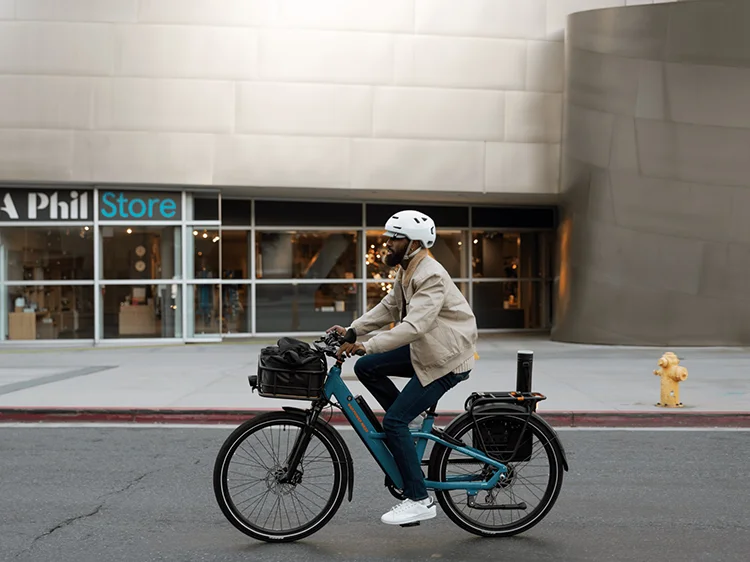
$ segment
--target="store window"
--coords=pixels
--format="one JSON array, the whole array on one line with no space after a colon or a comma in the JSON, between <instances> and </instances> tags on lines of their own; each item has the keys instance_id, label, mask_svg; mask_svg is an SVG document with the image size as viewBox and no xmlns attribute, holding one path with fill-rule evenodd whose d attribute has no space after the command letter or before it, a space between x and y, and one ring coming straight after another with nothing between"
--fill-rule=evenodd
<instances>
[{"instance_id":1,"label":"store window","mask_svg":"<svg viewBox=\"0 0 750 562\"><path fill-rule=\"evenodd\" d=\"M472 207L472 225L477 228L533 229L540 230L555 229L557 218L556 209L552 207Z\"/></svg>"},{"instance_id":2,"label":"store window","mask_svg":"<svg viewBox=\"0 0 750 562\"><path fill-rule=\"evenodd\" d=\"M36 340L94 339L94 308L93 299L94 289L92 285L24 285L7 287L7 303L5 307L8 311L7 336L9 340Z\"/></svg>"},{"instance_id":3,"label":"store window","mask_svg":"<svg viewBox=\"0 0 750 562\"><path fill-rule=\"evenodd\" d=\"M7 281L27 281L93 279L94 267L94 241L93 226L54 226L52 227L4 227L0 233L0 244L4 249L7 262L6 269Z\"/></svg>"},{"instance_id":4,"label":"store window","mask_svg":"<svg viewBox=\"0 0 750 562\"><path fill-rule=\"evenodd\" d=\"M317 202L283 201L275 201L255 200L255 226L306 227L362 227L362 204L353 203Z\"/></svg>"},{"instance_id":5,"label":"store window","mask_svg":"<svg viewBox=\"0 0 750 562\"><path fill-rule=\"evenodd\" d=\"M222 230L221 235L222 273L222 279L250 279L251 257L251 232L242 230Z\"/></svg>"},{"instance_id":6,"label":"store window","mask_svg":"<svg viewBox=\"0 0 750 562\"><path fill-rule=\"evenodd\" d=\"M548 315L549 284L539 280L520 280L518 281L486 282L474 282L473 287L473 308L479 329L535 329L548 327Z\"/></svg>"},{"instance_id":7,"label":"store window","mask_svg":"<svg viewBox=\"0 0 750 562\"><path fill-rule=\"evenodd\" d=\"M366 223L369 228L376 229L382 229L390 217L400 211L407 209L411 209L416 210L425 214L432 218L438 229L444 228L469 227L469 213L467 207L425 205L418 203L404 203L402 204L368 204L366 208Z\"/></svg>"},{"instance_id":8,"label":"store window","mask_svg":"<svg viewBox=\"0 0 750 562\"><path fill-rule=\"evenodd\" d=\"M222 326L221 285L210 283L188 285L188 332L191 337L215 336L221 333Z\"/></svg>"},{"instance_id":9,"label":"store window","mask_svg":"<svg viewBox=\"0 0 750 562\"><path fill-rule=\"evenodd\" d=\"M181 241L180 228L173 226L116 226L102 225L100 229L102 246L101 259L103 279L123 279L142 280L175 279L181 277Z\"/></svg>"},{"instance_id":10,"label":"store window","mask_svg":"<svg viewBox=\"0 0 750 562\"><path fill-rule=\"evenodd\" d=\"M468 278L467 240L468 232L460 230L449 231L438 230L435 245L429 250L434 258L442 264L451 277L456 278Z\"/></svg>"},{"instance_id":11,"label":"store window","mask_svg":"<svg viewBox=\"0 0 750 562\"><path fill-rule=\"evenodd\" d=\"M127 338L182 338L182 325L180 291L180 284L163 282L156 284L130 285L102 285L101 290L102 313L101 321L104 339Z\"/></svg>"},{"instance_id":12,"label":"store window","mask_svg":"<svg viewBox=\"0 0 750 562\"><path fill-rule=\"evenodd\" d=\"M518 278L520 272L519 268L521 253L521 236L517 234L512 234L494 231L474 231L472 235L472 265L474 278Z\"/></svg>"},{"instance_id":13,"label":"store window","mask_svg":"<svg viewBox=\"0 0 750 562\"><path fill-rule=\"evenodd\" d=\"M256 296L257 332L285 333L297 331L308 332L321 332L335 324L347 326L360 315L360 300L359 283L299 283L295 284L260 284L256 286Z\"/></svg>"},{"instance_id":14,"label":"store window","mask_svg":"<svg viewBox=\"0 0 750 562\"><path fill-rule=\"evenodd\" d=\"M494 231L474 231L472 235L472 254L473 274L474 278L504 278L508 279L523 278L545 278L550 275L551 267L552 245L554 241L552 232L505 233Z\"/></svg>"},{"instance_id":15,"label":"store window","mask_svg":"<svg viewBox=\"0 0 750 562\"><path fill-rule=\"evenodd\" d=\"M461 230L448 231L439 229L434 246L430 250L431 255L440 262L452 278L468 278L467 239L468 232ZM388 236L383 236L382 231L367 231L365 258L367 273L367 277L373 279L387 279L395 277L395 271L383 263L382 258Z\"/></svg>"},{"instance_id":16,"label":"store window","mask_svg":"<svg viewBox=\"0 0 750 562\"><path fill-rule=\"evenodd\" d=\"M381 282L367 282L367 300L366 305L368 311L375 307L393 289L393 283L385 281ZM455 282L457 287L469 302L469 283L465 282Z\"/></svg>"},{"instance_id":17,"label":"store window","mask_svg":"<svg viewBox=\"0 0 750 562\"><path fill-rule=\"evenodd\" d=\"M188 285L188 332L190 337L200 338L207 337L214 337L220 334L246 334L252 332L251 286L247 284L234 284L197 283Z\"/></svg>"},{"instance_id":18,"label":"store window","mask_svg":"<svg viewBox=\"0 0 750 562\"><path fill-rule=\"evenodd\" d=\"M188 213L188 219L196 221L219 221L219 198L218 194L208 193L199 193L191 194L189 193L187 197Z\"/></svg>"},{"instance_id":19,"label":"store window","mask_svg":"<svg viewBox=\"0 0 750 562\"><path fill-rule=\"evenodd\" d=\"M366 236L365 264L368 278L382 280L386 282L391 279L395 278L397 270L387 265L383 262L384 252L388 238L382 234L382 231L368 231Z\"/></svg>"},{"instance_id":20,"label":"store window","mask_svg":"<svg viewBox=\"0 0 750 562\"><path fill-rule=\"evenodd\" d=\"M221 319L222 333L227 334L241 334L250 333L252 329L251 286L244 284L225 284L221 284L222 298L222 317Z\"/></svg>"},{"instance_id":21,"label":"store window","mask_svg":"<svg viewBox=\"0 0 750 562\"><path fill-rule=\"evenodd\" d=\"M375 283L371 282L366 284L367 296L366 306L368 311L375 307L384 298L393 290L393 283L387 280Z\"/></svg>"},{"instance_id":22,"label":"store window","mask_svg":"<svg viewBox=\"0 0 750 562\"><path fill-rule=\"evenodd\" d=\"M194 279L220 279L220 274L221 236L219 230L215 227L192 226L188 228L188 272Z\"/></svg>"},{"instance_id":23,"label":"store window","mask_svg":"<svg viewBox=\"0 0 750 562\"><path fill-rule=\"evenodd\" d=\"M256 279L353 279L360 277L361 261L357 259L357 232L293 231L261 231L256 233Z\"/></svg>"},{"instance_id":24,"label":"store window","mask_svg":"<svg viewBox=\"0 0 750 562\"><path fill-rule=\"evenodd\" d=\"M248 200L241 200L227 199L222 197L221 206L221 221L223 226L250 226L252 223L252 202Z\"/></svg>"}]
</instances>

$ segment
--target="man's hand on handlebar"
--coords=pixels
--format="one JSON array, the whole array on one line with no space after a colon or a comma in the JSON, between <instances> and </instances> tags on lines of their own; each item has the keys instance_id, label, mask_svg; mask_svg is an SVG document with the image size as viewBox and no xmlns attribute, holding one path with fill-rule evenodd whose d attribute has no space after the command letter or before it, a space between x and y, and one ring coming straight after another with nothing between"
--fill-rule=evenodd
<instances>
[{"instance_id":1,"label":"man's hand on handlebar","mask_svg":"<svg viewBox=\"0 0 750 562\"><path fill-rule=\"evenodd\" d=\"M360 343L343 343L337 352L337 356L339 359L343 357L351 357L355 355L359 355L361 356L366 354L365 347Z\"/></svg>"}]
</instances>

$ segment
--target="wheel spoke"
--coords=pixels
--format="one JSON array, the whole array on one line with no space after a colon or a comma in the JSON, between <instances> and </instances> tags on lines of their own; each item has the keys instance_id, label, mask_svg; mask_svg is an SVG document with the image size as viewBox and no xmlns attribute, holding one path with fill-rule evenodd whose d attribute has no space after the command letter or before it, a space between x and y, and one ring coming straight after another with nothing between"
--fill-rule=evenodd
<instances>
[{"instance_id":1,"label":"wheel spoke","mask_svg":"<svg viewBox=\"0 0 750 562\"><path fill-rule=\"evenodd\" d=\"M244 443L242 447L238 448L238 449L234 454L240 458L247 461L251 464L255 459L259 463L259 467L268 470L269 468L257 454L253 451L248 451L244 449ZM243 453L247 453L249 456L245 457L239 454L240 449Z\"/></svg>"},{"instance_id":2,"label":"wheel spoke","mask_svg":"<svg viewBox=\"0 0 750 562\"><path fill-rule=\"evenodd\" d=\"M310 513L310 517L314 517L316 513L312 510L306 505L302 503L298 496L303 495L298 491L300 490L294 490L291 495L295 498L299 505L309 513Z\"/></svg>"},{"instance_id":3,"label":"wheel spoke","mask_svg":"<svg viewBox=\"0 0 750 562\"><path fill-rule=\"evenodd\" d=\"M262 482L262 480L258 480L248 485L249 484L240 484L236 486L232 487L229 487L230 490L235 490L242 487L242 489L236 491L233 493L238 495L247 491L251 488L257 485Z\"/></svg>"}]
</instances>

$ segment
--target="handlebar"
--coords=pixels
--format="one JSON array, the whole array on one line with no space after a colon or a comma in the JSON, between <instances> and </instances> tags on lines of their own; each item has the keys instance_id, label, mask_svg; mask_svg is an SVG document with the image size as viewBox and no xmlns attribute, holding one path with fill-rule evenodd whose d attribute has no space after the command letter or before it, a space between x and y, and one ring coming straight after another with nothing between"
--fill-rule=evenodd
<instances>
[{"instance_id":1,"label":"handlebar","mask_svg":"<svg viewBox=\"0 0 750 562\"><path fill-rule=\"evenodd\" d=\"M342 344L347 343L355 343L357 339L356 332L350 327L343 336L335 331L326 334L318 340L313 343L316 349L331 357L337 358L337 354ZM358 350L357 355L364 355L364 353Z\"/></svg>"}]
</instances>

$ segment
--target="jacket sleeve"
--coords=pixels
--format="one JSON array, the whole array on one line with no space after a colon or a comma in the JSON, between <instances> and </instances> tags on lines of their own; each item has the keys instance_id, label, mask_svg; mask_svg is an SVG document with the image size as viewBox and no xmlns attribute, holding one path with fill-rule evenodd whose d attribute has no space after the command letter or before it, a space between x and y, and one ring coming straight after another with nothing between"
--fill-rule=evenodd
<instances>
[{"instance_id":1,"label":"jacket sleeve","mask_svg":"<svg viewBox=\"0 0 750 562\"><path fill-rule=\"evenodd\" d=\"M442 308L445 296L445 283L439 273L428 277L420 282L410 301L408 313L401 323L389 331L378 334L363 345L367 353L383 353L411 343L423 337L425 333L431 330Z\"/></svg>"},{"instance_id":2,"label":"jacket sleeve","mask_svg":"<svg viewBox=\"0 0 750 562\"><path fill-rule=\"evenodd\" d=\"M358 337L379 329L393 322L398 322L400 317L399 308L396 296L396 290L399 284L394 282L393 288L375 307L354 321L349 327L353 329Z\"/></svg>"}]
</instances>

